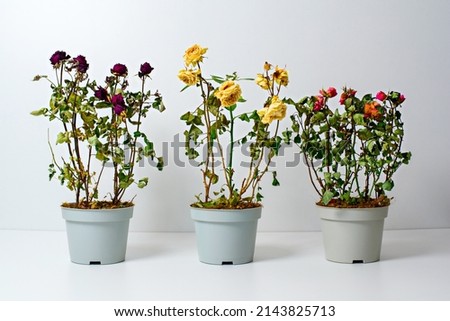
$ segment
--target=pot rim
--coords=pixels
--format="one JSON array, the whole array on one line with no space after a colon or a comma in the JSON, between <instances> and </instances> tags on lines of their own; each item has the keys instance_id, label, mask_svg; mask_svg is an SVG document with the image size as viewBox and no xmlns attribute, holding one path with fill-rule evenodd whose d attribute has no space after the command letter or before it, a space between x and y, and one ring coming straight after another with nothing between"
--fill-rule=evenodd
<instances>
[{"instance_id":1,"label":"pot rim","mask_svg":"<svg viewBox=\"0 0 450 321\"><path fill-rule=\"evenodd\" d=\"M134 206L126 207L122 208L108 209L85 209L69 208L60 206L63 218L67 221L86 222L115 222L129 220L133 215Z\"/></svg>"},{"instance_id":2,"label":"pot rim","mask_svg":"<svg viewBox=\"0 0 450 321\"><path fill-rule=\"evenodd\" d=\"M244 209L207 209L191 207L190 210L191 214L191 218L195 221L214 222L237 222L254 221L258 220L261 216L262 206L257 207Z\"/></svg>"},{"instance_id":3,"label":"pot rim","mask_svg":"<svg viewBox=\"0 0 450 321\"><path fill-rule=\"evenodd\" d=\"M368 221L381 220L385 219L388 215L389 206L378 207L362 208L345 208L329 207L316 204L320 218L325 220L344 221Z\"/></svg>"}]
</instances>

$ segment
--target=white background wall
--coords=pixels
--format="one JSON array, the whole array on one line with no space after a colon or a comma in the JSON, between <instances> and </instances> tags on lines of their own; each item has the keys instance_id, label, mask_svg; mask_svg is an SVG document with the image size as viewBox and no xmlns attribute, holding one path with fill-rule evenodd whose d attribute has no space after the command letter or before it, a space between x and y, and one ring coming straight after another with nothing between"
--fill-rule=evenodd
<instances>
[{"instance_id":1,"label":"white background wall","mask_svg":"<svg viewBox=\"0 0 450 321\"><path fill-rule=\"evenodd\" d=\"M182 56L186 48L196 42L209 48L205 73L220 74L238 71L240 75L254 77L266 60L287 67L290 73L290 84L284 95L296 98L316 93L321 87L349 85L362 93L393 89L405 93L404 114L406 133L405 149L414 152L411 164L400 169L396 176L396 187L391 195L395 197L386 228L419 228L450 227L449 121L450 117L450 1L389 0L370 1L350 0L335 1L239 0L217 1L208 0L112 1L0 0L0 122L1 155L0 160L0 228L57 230L65 227L58 208L61 201L72 200L72 195L55 181L48 182L47 164L51 161L47 144L47 127L55 134L58 129L43 118L29 116L29 111L45 106L51 91L45 82L30 82L35 74L53 74L48 58L55 50L64 50L73 55L84 54L89 61L91 77L102 80L111 67L118 62L127 64L130 70L137 70L141 62L148 61L155 67L152 85L163 93L167 107L164 114L153 113L147 127L159 150L185 129L178 117L200 101L196 90L180 93L182 86L175 75L183 67ZM151 176L149 188L142 190L131 190L129 196L137 193L135 215L130 228L135 231L191 231L193 227L189 215L188 205L201 188L200 171L188 165L184 168L174 165L174 149L168 149L168 166L160 173L147 164L139 170ZM267 231L300 231L317 230L320 226L314 210L315 195L308 181L305 167L287 168L280 161L278 170L281 187L271 188L269 176L264 185L264 210L259 230ZM244 95L248 101L246 109L260 108L265 94L252 83L244 84ZM180 160L186 161L183 150L179 150Z\"/></svg>"}]
</instances>

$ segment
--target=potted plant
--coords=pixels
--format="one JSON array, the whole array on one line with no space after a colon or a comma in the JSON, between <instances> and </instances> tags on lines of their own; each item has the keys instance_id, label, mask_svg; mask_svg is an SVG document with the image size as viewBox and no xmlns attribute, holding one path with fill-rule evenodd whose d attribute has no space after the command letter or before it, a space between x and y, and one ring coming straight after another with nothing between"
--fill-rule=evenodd
<instances>
[{"instance_id":1,"label":"potted plant","mask_svg":"<svg viewBox=\"0 0 450 321\"><path fill-rule=\"evenodd\" d=\"M289 103L294 105L298 112L291 117L294 139L304 156L311 182L320 199L317 203L323 232L326 256L329 261L348 263L362 263L379 261L384 221L387 214L391 199L387 194L394 186L393 176L402 164L408 164L412 154L402 150L404 132L401 111L401 105L405 99L403 94L393 91L387 93L380 91L375 96L368 94L359 99L354 89L344 87L339 102L341 106L335 109L330 107L331 99L337 95L336 89L331 87L326 90L322 89L318 95L303 98L296 104L290 99Z\"/></svg>"},{"instance_id":2,"label":"potted plant","mask_svg":"<svg viewBox=\"0 0 450 321\"><path fill-rule=\"evenodd\" d=\"M83 264L108 264L120 262L125 259L129 222L133 212L133 200L124 200L126 190L134 183L140 188L147 186L148 178L144 177L139 179L135 177L135 166L145 157L157 158L158 169L162 169L163 159L156 156L153 144L143 131L142 122L151 108L164 111L161 95L157 91L153 92L145 89L153 68L148 62L142 64L138 73L141 82L140 89L134 92L129 90L127 66L120 64L114 65L103 86L88 78L89 65L85 57L80 55L72 59L65 51L57 51L51 56L50 61L57 78L52 81L48 76L38 75L33 80L47 79L50 83L51 95L48 106L32 112L32 115L46 117L49 121L59 123L60 131L56 136L55 144L49 140L51 155L51 162L49 166L49 180L55 177L73 193L75 198L73 202L66 202L61 205L62 213L66 223L70 255L73 262ZM100 194L100 189L106 188L103 180L107 175L112 178L112 186L106 194Z\"/></svg>"},{"instance_id":3,"label":"potted plant","mask_svg":"<svg viewBox=\"0 0 450 321\"><path fill-rule=\"evenodd\" d=\"M203 58L208 49L195 44L185 51L184 58L185 68L179 71L178 77L186 85L183 89L194 86L200 90L201 103L192 110L180 116L188 128L184 133L186 141L186 154L191 162L197 161L196 165L201 168L203 192L196 196L196 200L191 206L191 216L195 224L200 262L215 264L243 264L253 261L257 224L262 209L261 202L262 198L260 182L264 175L271 171L273 178L273 185L279 185L275 171L270 170L269 163L277 155L283 139L279 134L279 121L285 117L286 105L279 95L281 88L288 85L288 74L286 70L278 67L274 68L268 63L264 63L264 73L257 75L256 81L259 86L268 92L268 97L262 109L248 112L242 110L239 104L244 102L238 76L234 73L225 77L213 76L206 78L202 69ZM236 127L243 123L248 125L248 132L236 138ZM248 159L245 163L235 155L239 147Z\"/></svg>"}]
</instances>

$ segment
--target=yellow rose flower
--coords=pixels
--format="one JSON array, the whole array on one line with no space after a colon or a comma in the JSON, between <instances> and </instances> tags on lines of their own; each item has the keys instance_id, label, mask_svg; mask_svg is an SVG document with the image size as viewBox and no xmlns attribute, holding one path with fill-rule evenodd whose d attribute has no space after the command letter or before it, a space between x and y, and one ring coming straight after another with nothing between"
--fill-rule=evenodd
<instances>
[{"instance_id":1,"label":"yellow rose flower","mask_svg":"<svg viewBox=\"0 0 450 321\"><path fill-rule=\"evenodd\" d=\"M281 99L280 101L278 97L279 96L273 96L271 103L268 108L264 108L258 111L257 112L263 124L270 124L272 121L277 120L281 120L285 118L286 114L287 107L286 106Z\"/></svg>"},{"instance_id":2,"label":"yellow rose flower","mask_svg":"<svg viewBox=\"0 0 450 321\"><path fill-rule=\"evenodd\" d=\"M273 76L277 84L281 84L283 86L287 86L289 81L288 77L288 73L286 69L279 68L277 65L274 73Z\"/></svg>"},{"instance_id":3,"label":"yellow rose flower","mask_svg":"<svg viewBox=\"0 0 450 321\"><path fill-rule=\"evenodd\" d=\"M184 56L183 56L186 66L193 65L191 66L196 66L198 62L202 62L203 60L203 56L209 48L203 48L197 44L195 44L186 50Z\"/></svg>"},{"instance_id":4,"label":"yellow rose flower","mask_svg":"<svg viewBox=\"0 0 450 321\"><path fill-rule=\"evenodd\" d=\"M268 108L265 107L257 111L257 113L261 120L263 119L268 109Z\"/></svg>"},{"instance_id":5,"label":"yellow rose flower","mask_svg":"<svg viewBox=\"0 0 450 321\"><path fill-rule=\"evenodd\" d=\"M178 74L178 78L187 85L190 86L195 85L198 81L198 76L200 72L199 70L189 70L181 69Z\"/></svg>"},{"instance_id":6,"label":"yellow rose flower","mask_svg":"<svg viewBox=\"0 0 450 321\"><path fill-rule=\"evenodd\" d=\"M269 71L272 67L272 65L270 63L266 62L265 62L264 66L264 70L267 71Z\"/></svg>"},{"instance_id":7,"label":"yellow rose flower","mask_svg":"<svg viewBox=\"0 0 450 321\"><path fill-rule=\"evenodd\" d=\"M214 94L221 102L221 106L228 107L234 105L239 99L241 95L241 89L239 85L233 81L229 80L224 82L223 82L219 88L218 88Z\"/></svg>"},{"instance_id":8,"label":"yellow rose flower","mask_svg":"<svg viewBox=\"0 0 450 321\"><path fill-rule=\"evenodd\" d=\"M267 90L268 90L270 85L269 81L261 74L257 74L256 80L255 80L258 86L259 85L262 89Z\"/></svg>"}]
</instances>

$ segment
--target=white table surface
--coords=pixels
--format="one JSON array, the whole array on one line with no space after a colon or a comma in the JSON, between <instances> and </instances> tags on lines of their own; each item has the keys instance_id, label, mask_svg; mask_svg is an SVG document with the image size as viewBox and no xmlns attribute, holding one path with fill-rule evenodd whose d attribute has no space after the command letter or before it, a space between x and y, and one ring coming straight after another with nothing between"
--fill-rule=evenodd
<instances>
[{"instance_id":1,"label":"white table surface","mask_svg":"<svg viewBox=\"0 0 450 321\"><path fill-rule=\"evenodd\" d=\"M78 300L151 301L250 300L254 301L353 300L450 300L450 229L430 229L426 230L405 230L385 231L384 235L381 262L366 264L341 264L325 261L320 232L308 232L258 233L254 263L235 266L215 266L198 262L194 233L130 233L126 261L118 264L98 266L78 265L70 262L65 232L0 230L0 300Z\"/></svg>"}]
</instances>

